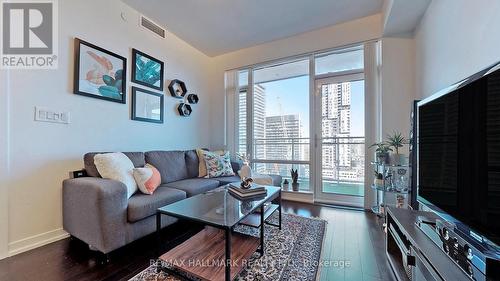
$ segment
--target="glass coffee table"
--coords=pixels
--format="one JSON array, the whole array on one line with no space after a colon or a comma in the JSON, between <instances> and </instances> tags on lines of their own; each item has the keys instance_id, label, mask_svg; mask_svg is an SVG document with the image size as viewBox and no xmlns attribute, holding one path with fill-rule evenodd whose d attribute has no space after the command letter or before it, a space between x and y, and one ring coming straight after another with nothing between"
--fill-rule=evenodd
<instances>
[{"instance_id":1,"label":"glass coffee table","mask_svg":"<svg viewBox=\"0 0 500 281\"><path fill-rule=\"evenodd\" d=\"M242 201L232 196L225 186L208 192L191 197L157 209L157 233L160 234L162 214L203 224L209 226L181 244L164 254L160 258L175 268L204 280L233 280L240 271L244 268L249 257L260 247L259 254L264 255L264 224L271 224L281 229L281 188L272 186L265 186L268 193L264 196L256 199ZM233 228L239 224L260 228L260 238L233 232ZM276 211L280 212L277 226L265 220Z\"/></svg>"}]
</instances>

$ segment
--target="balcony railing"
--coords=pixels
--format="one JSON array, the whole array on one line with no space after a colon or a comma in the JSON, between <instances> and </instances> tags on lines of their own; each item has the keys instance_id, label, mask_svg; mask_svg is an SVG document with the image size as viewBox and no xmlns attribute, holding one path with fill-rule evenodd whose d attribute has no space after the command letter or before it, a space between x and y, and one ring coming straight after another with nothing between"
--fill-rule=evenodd
<instances>
[{"instance_id":1,"label":"balcony railing","mask_svg":"<svg viewBox=\"0 0 500 281\"><path fill-rule=\"evenodd\" d=\"M262 138L254 140L254 150L253 163L266 163L295 164L304 165L309 164L309 138Z\"/></svg>"},{"instance_id":2,"label":"balcony railing","mask_svg":"<svg viewBox=\"0 0 500 281\"><path fill-rule=\"evenodd\" d=\"M258 138L254 139L252 161L254 167L258 172L269 173L277 173L285 178L289 178L289 170L292 168L299 170L299 180L305 183L309 181L309 177L311 173L309 169L310 163L310 138L292 137L287 138ZM322 163L323 169L322 182L330 184L363 184L364 172L364 165L365 153L364 151L365 137L325 137L314 142L317 143L321 142L323 152ZM304 189L309 189L308 184L306 188L304 185Z\"/></svg>"},{"instance_id":3,"label":"balcony railing","mask_svg":"<svg viewBox=\"0 0 500 281\"><path fill-rule=\"evenodd\" d=\"M364 137L323 137L322 142L323 158L322 165L323 171L322 180L325 182L330 182L339 184L344 183L349 183L364 184L365 139ZM335 157L329 164L324 162L328 152L333 153ZM325 170L332 170L333 168L338 176L332 177L325 174ZM349 177L348 175L341 176L342 172L351 173ZM357 172L357 176L354 176L353 172Z\"/></svg>"}]
</instances>

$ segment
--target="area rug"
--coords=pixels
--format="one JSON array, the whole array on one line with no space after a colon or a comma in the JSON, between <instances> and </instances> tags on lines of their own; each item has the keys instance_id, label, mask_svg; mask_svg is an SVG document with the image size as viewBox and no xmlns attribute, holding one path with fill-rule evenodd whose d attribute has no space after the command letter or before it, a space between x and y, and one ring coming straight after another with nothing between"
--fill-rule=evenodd
<instances>
[{"instance_id":1,"label":"area rug","mask_svg":"<svg viewBox=\"0 0 500 281\"><path fill-rule=\"evenodd\" d=\"M239 274L236 280L315 280L318 273L318 267L320 263L321 252L326 225L326 221L314 218L307 218L295 215L282 213L282 230L270 225L266 225L265 234L265 255L261 257L256 251L249 260L247 267ZM179 272L171 273L173 269L167 263L161 262L161 269L156 265L152 265L147 268L132 278L131 281L153 280L160 281L197 280L197 279ZM237 226L235 231L254 236L259 237L258 229L245 226ZM277 224L278 220L278 214L276 213L267 220Z\"/></svg>"}]
</instances>

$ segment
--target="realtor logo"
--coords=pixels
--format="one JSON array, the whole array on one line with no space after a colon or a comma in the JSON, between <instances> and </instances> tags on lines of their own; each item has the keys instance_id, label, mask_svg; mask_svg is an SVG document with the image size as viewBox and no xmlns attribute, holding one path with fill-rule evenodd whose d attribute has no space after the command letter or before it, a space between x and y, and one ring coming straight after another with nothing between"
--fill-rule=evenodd
<instances>
[{"instance_id":1,"label":"realtor logo","mask_svg":"<svg viewBox=\"0 0 500 281\"><path fill-rule=\"evenodd\" d=\"M2 37L0 66L3 68L16 69L52 69L57 68L57 0L42 1L0 0L2 18L1 23Z\"/></svg>"}]
</instances>

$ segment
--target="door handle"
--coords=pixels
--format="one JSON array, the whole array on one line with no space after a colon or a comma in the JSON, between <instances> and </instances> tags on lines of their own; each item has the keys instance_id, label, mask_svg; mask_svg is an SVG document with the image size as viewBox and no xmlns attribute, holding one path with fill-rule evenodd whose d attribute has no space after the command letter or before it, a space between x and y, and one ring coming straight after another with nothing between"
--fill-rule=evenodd
<instances>
[{"instance_id":1,"label":"door handle","mask_svg":"<svg viewBox=\"0 0 500 281\"><path fill-rule=\"evenodd\" d=\"M410 266L416 266L416 261L415 256L414 256L410 254L406 254L406 264Z\"/></svg>"}]
</instances>

